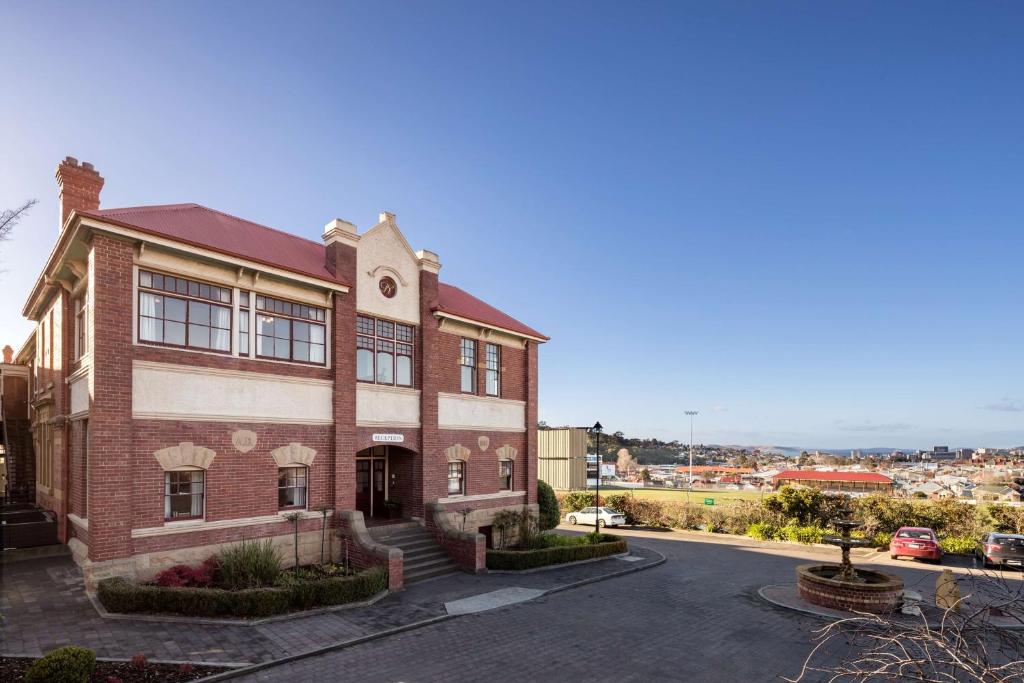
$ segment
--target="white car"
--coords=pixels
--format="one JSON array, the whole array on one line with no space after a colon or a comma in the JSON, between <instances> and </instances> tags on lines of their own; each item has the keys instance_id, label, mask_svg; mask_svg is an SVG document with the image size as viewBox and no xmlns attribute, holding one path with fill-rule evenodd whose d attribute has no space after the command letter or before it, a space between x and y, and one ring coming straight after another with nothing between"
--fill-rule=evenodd
<instances>
[{"instance_id":1,"label":"white car","mask_svg":"<svg viewBox=\"0 0 1024 683\"><path fill-rule=\"evenodd\" d=\"M599 527L612 526L617 526L625 524L626 520L624 515L607 507L601 507L599 514L595 512L599 509L592 507L586 507L579 511L567 513L565 519L568 524L576 525L578 524L594 526L596 516Z\"/></svg>"}]
</instances>

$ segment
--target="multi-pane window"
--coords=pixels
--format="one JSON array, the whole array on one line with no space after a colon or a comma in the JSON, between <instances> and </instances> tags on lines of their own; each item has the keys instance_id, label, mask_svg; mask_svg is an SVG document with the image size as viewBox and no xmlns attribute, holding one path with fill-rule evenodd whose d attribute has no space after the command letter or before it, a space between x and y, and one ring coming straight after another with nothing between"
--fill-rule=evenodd
<instances>
[{"instance_id":1,"label":"multi-pane window","mask_svg":"<svg viewBox=\"0 0 1024 683\"><path fill-rule=\"evenodd\" d=\"M500 347L496 344L487 343L485 347L485 357L486 365L485 376L486 394L490 396L498 396L500 392Z\"/></svg>"},{"instance_id":2,"label":"multi-pane window","mask_svg":"<svg viewBox=\"0 0 1024 683\"><path fill-rule=\"evenodd\" d=\"M400 386L413 386L413 357L415 330L413 326L375 318L359 315L356 324L356 351L357 379L361 381Z\"/></svg>"},{"instance_id":3,"label":"multi-pane window","mask_svg":"<svg viewBox=\"0 0 1024 683\"><path fill-rule=\"evenodd\" d=\"M280 300L259 295L256 298L257 319L256 356L323 365L326 361L326 342L325 309Z\"/></svg>"},{"instance_id":4,"label":"multi-pane window","mask_svg":"<svg viewBox=\"0 0 1024 683\"><path fill-rule=\"evenodd\" d=\"M88 305L86 295L75 301L75 331L76 337L75 348L76 358L80 358L89 352L88 319Z\"/></svg>"},{"instance_id":5,"label":"multi-pane window","mask_svg":"<svg viewBox=\"0 0 1024 683\"><path fill-rule=\"evenodd\" d=\"M205 470L190 470L188 471L174 471L165 473L165 520L188 519L203 518L204 508Z\"/></svg>"},{"instance_id":6,"label":"multi-pane window","mask_svg":"<svg viewBox=\"0 0 1024 683\"><path fill-rule=\"evenodd\" d=\"M462 338L460 346L460 368L461 372L460 379L461 392L466 393L476 393L476 341L470 339Z\"/></svg>"},{"instance_id":7,"label":"multi-pane window","mask_svg":"<svg viewBox=\"0 0 1024 683\"><path fill-rule=\"evenodd\" d=\"M223 352L231 352L231 308L214 302L231 303L231 289L147 271L139 271L139 316L138 325L140 341Z\"/></svg>"},{"instance_id":8,"label":"multi-pane window","mask_svg":"<svg viewBox=\"0 0 1024 683\"><path fill-rule=\"evenodd\" d=\"M302 508L306 507L307 491L307 468L303 466L278 468L278 502L279 508Z\"/></svg>"},{"instance_id":9,"label":"multi-pane window","mask_svg":"<svg viewBox=\"0 0 1024 683\"><path fill-rule=\"evenodd\" d=\"M499 463L499 488L502 490L512 490L513 486L513 461L509 460L501 460Z\"/></svg>"},{"instance_id":10,"label":"multi-pane window","mask_svg":"<svg viewBox=\"0 0 1024 683\"><path fill-rule=\"evenodd\" d=\"M239 295L239 335L238 352L240 356L248 356L250 353L250 313L249 309L250 303L250 296L248 291L241 291Z\"/></svg>"},{"instance_id":11,"label":"multi-pane window","mask_svg":"<svg viewBox=\"0 0 1024 683\"><path fill-rule=\"evenodd\" d=\"M457 461L448 463L448 495L463 495L465 492L465 462L461 461Z\"/></svg>"}]
</instances>

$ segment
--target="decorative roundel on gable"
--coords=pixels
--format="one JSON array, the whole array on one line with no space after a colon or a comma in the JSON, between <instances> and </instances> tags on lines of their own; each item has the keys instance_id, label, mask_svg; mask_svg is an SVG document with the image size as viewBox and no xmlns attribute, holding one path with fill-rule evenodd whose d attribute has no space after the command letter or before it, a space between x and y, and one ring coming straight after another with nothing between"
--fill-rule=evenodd
<instances>
[{"instance_id":1,"label":"decorative roundel on gable","mask_svg":"<svg viewBox=\"0 0 1024 683\"><path fill-rule=\"evenodd\" d=\"M379 281L379 288L381 293L387 298L393 298L397 292L397 285L394 279L389 276L384 276Z\"/></svg>"}]
</instances>

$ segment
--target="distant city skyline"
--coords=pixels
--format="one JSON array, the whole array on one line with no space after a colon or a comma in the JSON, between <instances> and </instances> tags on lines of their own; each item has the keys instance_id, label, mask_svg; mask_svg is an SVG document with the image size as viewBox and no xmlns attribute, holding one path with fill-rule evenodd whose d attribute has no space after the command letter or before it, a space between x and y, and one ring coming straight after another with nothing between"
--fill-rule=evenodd
<instances>
[{"instance_id":1,"label":"distant city skyline","mask_svg":"<svg viewBox=\"0 0 1024 683\"><path fill-rule=\"evenodd\" d=\"M857 443L885 443L916 450L937 444L1012 447L1024 444L1024 317L1019 315L1019 261L1024 249L1024 168L1020 162L1024 7L1018 4L850 3L646 3L390 4L305 3L288 7L225 1L217 3L135 4L8 3L1 6L0 79L9 98L0 112L0 209L40 201L0 250L0 343L19 347L32 329L19 312L58 231L54 166L66 155L93 162L106 179L104 207L194 202L317 240L326 222L340 216L367 230L381 210L393 211L413 247L440 253L443 281L463 287L553 338L540 352L540 418L552 424L594 424L631 435L688 440L687 409L695 409L694 439L706 443L858 449Z\"/></svg>"}]
</instances>

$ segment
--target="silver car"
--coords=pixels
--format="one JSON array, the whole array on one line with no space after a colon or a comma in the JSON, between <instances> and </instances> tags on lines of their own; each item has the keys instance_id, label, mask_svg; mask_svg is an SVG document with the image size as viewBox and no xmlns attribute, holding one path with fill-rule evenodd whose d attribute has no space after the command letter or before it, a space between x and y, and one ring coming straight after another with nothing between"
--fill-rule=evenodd
<instances>
[{"instance_id":1,"label":"silver car","mask_svg":"<svg viewBox=\"0 0 1024 683\"><path fill-rule=\"evenodd\" d=\"M600 512L597 512L598 508L592 507L586 507L579 511L571 512L567 513L564 520L569 524L575 525L579 524L593 526L596 518L599 529L609 525L613 527L623 525L626 523L625 515L606 507L599 508Z\"/></svg>"}]
</instances>

